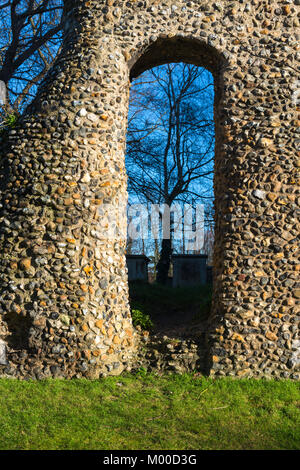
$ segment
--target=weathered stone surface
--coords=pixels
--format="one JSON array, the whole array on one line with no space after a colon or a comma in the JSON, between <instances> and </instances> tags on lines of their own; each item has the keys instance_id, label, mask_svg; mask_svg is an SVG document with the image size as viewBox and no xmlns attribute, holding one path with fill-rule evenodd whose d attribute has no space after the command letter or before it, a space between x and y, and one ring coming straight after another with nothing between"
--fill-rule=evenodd
<instances>
[{"instance_id":1,"label":"weathered stone surface","mask_svg":"<svg viewBox=\"0 0 300 470\"><path fill-rule=\"evenodd\" d=\"M135 363L131 369L136 370L143 368L150 372L165 373L185 373L197 371L201 373L206 373L206 354L205 343L203 334L198 332L198 335L191 335L187 338L181 338L169 336L153 335L140 334L140 339L141 343Z\"/></svg>"},{"instance_id":2,"label":"weathered stone surface","mask_svg":"<svg viewBox=\"0 0 300 470\"><path fill-rule=\"evenodd\" d=\"M66 17L63 47L52 68L39 88L37 96L20 121L1 141L0 276L0 336L7 344L8 366L0 365L0 374L21 377L94 377L129 370L136 360L138 337L131 324L125 258L125 242L113 237L107 240L102 233L111 226L111 211L100 210L104 203L116 207L126 201L126 176L124 158L130 80L152 66L172 61L184 61L205 67L213 73L215 82L215 214L214 304L206 339L208 351L207 368L212 375L299 377L297 370L298 352L290 348L299 338L299 201L299 107L297 91L299 58L299 2L251 0L236 2L217 2L176 0L132 2L116 0L65 0ZM117 221L116 232L124 230L126 223L124 218Z\"/></svg>"},{"instance_id":3,"label":"weathered stone surface","mask_svg":"<svg viewBox=\"0 0 300 470\"><path fill-rule=\"evenodd\" d=\"M0 365L7 365L7 350L6 343L4 341L0 340Z\"/></svg>"}]
</instances>

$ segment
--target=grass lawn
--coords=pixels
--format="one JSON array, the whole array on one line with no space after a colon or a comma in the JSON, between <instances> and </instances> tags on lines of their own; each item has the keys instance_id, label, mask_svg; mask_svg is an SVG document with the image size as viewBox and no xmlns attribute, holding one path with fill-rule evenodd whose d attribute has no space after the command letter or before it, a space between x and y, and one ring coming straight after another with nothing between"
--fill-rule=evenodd
<instances>
[{"instance_id":1,"label":"grass lawn","mask_svg":"<svg viewBox=\"0 0 300 470\"><path fill-rule=\"evenodd\" d=\"M181 375L156 376L140 372L136 375L106 378L97 381L79 380L66 381L62 380L30 381L0 380L0 449L39 450L90 449L107 450L182 450L223 449L300 449L300 384L290 381L245 380L219 379L215 381L191 374Z\"/></svg>"}]
</instances>

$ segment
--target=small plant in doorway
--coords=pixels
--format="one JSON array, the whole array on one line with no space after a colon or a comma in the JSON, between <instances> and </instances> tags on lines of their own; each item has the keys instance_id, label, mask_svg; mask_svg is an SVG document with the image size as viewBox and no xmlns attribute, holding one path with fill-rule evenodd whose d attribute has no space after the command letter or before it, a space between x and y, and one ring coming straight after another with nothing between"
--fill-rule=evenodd
<instances>
[{"instance_id":1,"label":"small plant in doorway","mask_svg":"<svg viewBox=\"0 0 300 470\"><path fill-rule=\"evenodd\" d=\"M152 329L154 325L149 315L148 315L144 313L139 309L135 308L131 311L133 325L136 327L139 326L144 330L150 330Z\"/></svg>"}]
</instances>

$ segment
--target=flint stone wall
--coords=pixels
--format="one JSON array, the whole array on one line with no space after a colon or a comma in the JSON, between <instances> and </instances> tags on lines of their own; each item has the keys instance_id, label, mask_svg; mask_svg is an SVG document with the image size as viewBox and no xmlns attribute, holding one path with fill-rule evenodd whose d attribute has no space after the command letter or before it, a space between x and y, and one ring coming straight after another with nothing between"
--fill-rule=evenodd
<instances>
[{"instance_id":1,"label":"flint stone wall","mask_svg":"<svg viewBox=\"0 0 300 470\"><path fill-rule=\"evenodd\" d=\"M0 314L1 357L0 374L5 376L28 377L63 376L92 377L129 370L134 361L138 338L132 327L128 302L124 241L102 238L103 229L111 224L111 211L101 210L107 203L115 207L126 200L126 177L124 158L130 80L150 67L168 62L183 61L206 67L213 73L215 82L215 123L216 131L215 180L216 234L214 268L214 303L207 335L207 371L214 375L299 377L299 225L299 108L297 104L297 86L299 58L299 1L252 0L242 1L101 1L65 0L65 43L53 67L40 87L36 98L19 123L1 143ZM116 223L116 230L123 231L127 221L121 217Z\"/></svg>"}]
</instances>

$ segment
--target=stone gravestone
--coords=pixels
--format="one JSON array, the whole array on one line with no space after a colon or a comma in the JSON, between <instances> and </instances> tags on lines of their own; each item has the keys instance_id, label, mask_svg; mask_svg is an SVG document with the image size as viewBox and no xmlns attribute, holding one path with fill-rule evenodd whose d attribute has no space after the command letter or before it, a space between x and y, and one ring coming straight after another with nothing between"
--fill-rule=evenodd
<instances>
[{"instance_id":1,"label":"stone gravestone","mask_svg":"<svg viewBox=\"0 0 300 470\"><path fill-rule=\"evenodd\" d=\"M144 255L126 255L126 259L128 271L128 281L134 281L139 280L143 281L148 282L148 264L150 260L149 258Z\"/></svg>"},{"instance_id":2,"label":"stone gravestone","mask_svg":"<svg viewBox=\"0 0 300 470\"><path fill-rule=\"evenodd\" d=\"M186 287L198 285L202 285L206 284L207 278L207 255L199 255L180 254L172 256L173 266L173 287Z\"/></svg>"}]
</instances>

